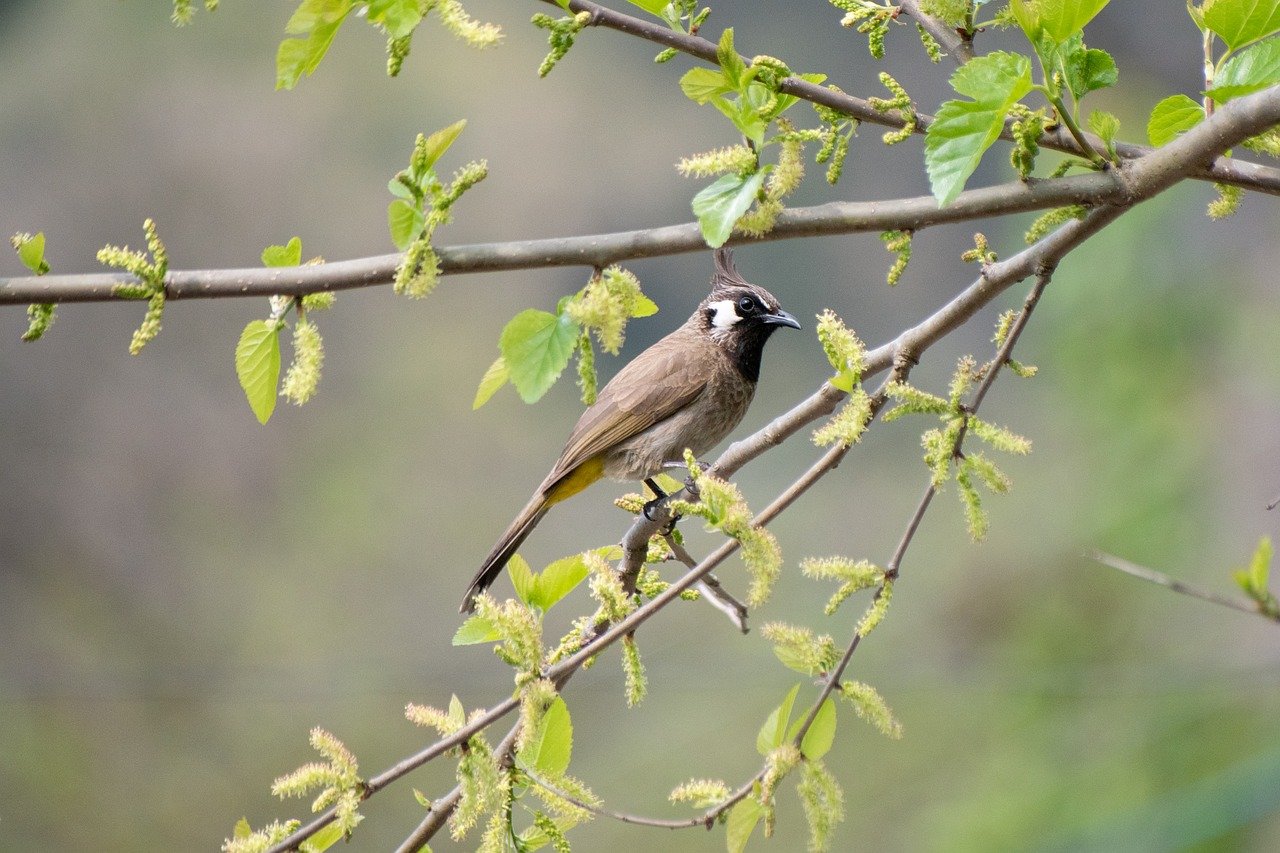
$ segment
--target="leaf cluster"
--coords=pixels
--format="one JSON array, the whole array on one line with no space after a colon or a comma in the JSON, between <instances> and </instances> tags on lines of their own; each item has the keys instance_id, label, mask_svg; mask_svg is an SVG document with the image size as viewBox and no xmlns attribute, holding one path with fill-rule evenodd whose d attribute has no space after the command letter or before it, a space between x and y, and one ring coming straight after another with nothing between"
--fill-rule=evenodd
<instances>
[{"instance_id":1,"label":"leaf cluster","mask_svg":"<svg viewBox=\"0 0 1280 853\"><path fill-rule=\"evenodd\" d=\"M429 12L434 10L441 24L456 37L475 48L491 47L499 43L503 34L499 26L478 22L469 16L458 0L302 0L286 24L287 37L279 45L276 58L276 89L293 89L303 76L313 75L323 59L342 25L353 12L364 10L364 19L387 35L388 75L396 76L409 53L413 34Z\"/></svg>"},{"instance_id":2,"label":"leaf cluster","mask_svg":"<svg viewBox=\"0 0 1280 853\"><path fill-rule=\"evenodd\" d=\"M392 241L405 255L397 269L394 284L395 292L422 299L437 285L439 272L438 259L431 245L431 239L436 228L451 221L453 204L468 190L487 176L487 160L471 161L455 172L450 183L446 185L437 175L436 164L465 128L465 118L429 135L418 134L408 167L396 174L388 184L388 190L397 198L388 205L387 218Z\"/></svg>"},{"instance_id":3,"label":"leaf cluster","mask_svg":"<svg viewBox=\"0 0 1280 853\"><path fill-rule=\"evenodd\" d=\"M617 266L612 266L594 275L579 293L561 298L554 313L528 308L508 322L501 334L499 344L501 354L487 370L477 390L472 408L480 408L509 380L526 403L536 402L553 386L576 351L579 358L579 383L583 392L583 402L589 404L595 401L596 378L591 337L592 333L606 352L617 354L624 341L626 324L630 319L650 316L658 310L657 305L641 292L638 279L630 272Z\"/></svg>"}]
</instances>

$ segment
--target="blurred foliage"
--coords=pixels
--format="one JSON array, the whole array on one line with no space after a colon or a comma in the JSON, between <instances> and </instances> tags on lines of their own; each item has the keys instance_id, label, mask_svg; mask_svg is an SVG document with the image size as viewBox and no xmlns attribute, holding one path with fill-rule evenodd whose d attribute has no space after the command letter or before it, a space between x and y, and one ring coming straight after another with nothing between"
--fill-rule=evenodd
<instances>
[{"instance_id":1,"label":"blurred foliage","mask_svg":"<svg viewBox=\"0 0 1280 853\"><path fill-rule=\"evenodd\" d=\"M0 341L0 518L0 827L12 849L214 849L242 814L257 827L282 809L264 794L271 780L310 758L302 733L317 725L340 734L370 774L422 745L424 735L396 717L405 702L485 704L510 692L510 677L484 648L452 649L457 593L491 536L541 475L577 412L576 390L561 382L537 408L501 394L476 415L471 400L503 324L519 310L581 289L577 270L446 280L424 307L390 307L387 292L352 292L325 325L325 392L300 413L288 406L263 430L246 409L230 365L244 305L168 306L165 331L134 361L120 353L139 306L68 306L40 353L17 341L26 320L16 311ZM1274 687L1280 648L1273 625L1128 581L1078 556L1096 545L1217 589L1276 519L1261 508L1280 488L1276 401L1280 396L1274 207L1247 195L1233 220L1206 222L1207 186L1195 186L1127 215L1060 267L1018 350L1042 369L1036 382L999 382L983 409L996 423L1014 422L1037 443L1034 456L1009 462L1018 492L992 504L989 541L969 546L954 502L935 508L903 568L891 617L859 651L849 676L876 685L902 725L901 741L850 724L824 759L844 788L845 822L833 831L834 849L1269 849L1280 830L1280 697ZM8 191L0 232L44 231L58 272L92 270L96 247L133 236L144 215L159 219L175 267L255 264L263 234L296 234L331 259L387 252L385 182L415 132L467 115L495 170L472 194L449 242L511 239L688 220L688 189L668 164L724 142L717 116L671 97L684 61L652 66L652 45L592 32L545 82L533 73L543 52L523 5L472 1L467 10L514 33L484 64L436 30L405 60L400 83L388 82L356 30L335 41L319 73L290 95L271 92L274 52L287 10L231 4L174 32L162 9L81 2L1 4L0 183ZM740 780L759 766L752 740L791 680L758 630L744 638L705 605L692 602L664 615L661 630L640 632L649 696L629 711L612 662L572 684L574 772L612 808L671 815L666 792L691 776ZM875 235L743 250L738 265L805 315L830 306L873 345L922 316L960 286L955 261L973 229L917 235L909 278L888 293ZM861 549L883 561L925 484L916 433L873 429L810 503L773 526L789 562L757 625L814 611L831 590L799 579L799 556ZM1146 1L1103 12L1094 37L1132 73L1197 90L1199 40L1165 6ZM873 80L878 69L816 3L775 18L746 0L717 5L715 17L790 57L847 56L850 79ZM634 272L663 312L628 326L623 360L662 333L701 297L710 260L692 256L635 264ZM535 565L611 537L629 521L593 489L529 546ZM847 163L840 190L802 186L791 203L918 194L928 187L868 145ZM745 431L831 375L810 344L777 345ZM718 850L722 839L596 822L575 831L582 849ZM422 813L408 790L367 802L359 849L391 848ZM796 439L737 478L752 505L766 501L815 451ZM912 379L939 388L961 353L983 352L994 315L928 356ZM1134 129L1171 86L1164 82L1139 103L1110 91L1092 95ZM892 68L921 104L948 98L946 72ZM780 836L759 849L788 849L804 825L798 799L779 796ZM453 786L452 768L429 766L409 782L433 797ZM620 122L608 94L626 89L649 122ZM1002 256L1017 250L1021 228L984 227ZM494 104L468 103L473 86L504 93ZM732 563L720 579L739 592L749 581ZM695 554L711 540L686 524ZM706 747L708 730L741 749ZM561 610L588 607L580 591Z\"/></svg>"}]
</instances>

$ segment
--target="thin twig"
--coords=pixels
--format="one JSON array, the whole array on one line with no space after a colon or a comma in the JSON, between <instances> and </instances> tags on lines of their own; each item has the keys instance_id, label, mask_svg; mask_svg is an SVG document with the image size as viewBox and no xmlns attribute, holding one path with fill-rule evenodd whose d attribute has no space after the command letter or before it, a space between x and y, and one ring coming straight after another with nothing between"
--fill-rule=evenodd
<instances>
[{"instance_id":1,"label":"thin twig","mask_svg":"<svg viewBox=\"0 0 1280 853\"><path fill-rule=\"evenodd\" d=\"M707 602L725 614L744 635L749 632L747 621L749 608L725 589L714 574L708 573L698 582L697 587ZM666 532L663 537L674 556L689 569L697 567L697 561L676 538L673 532Z\"/></svg>"},{"instance_id":2,"label":"thin twig","mask_svg":"<svg viewBox=\"0 0 1280 853\"><path fill-rule=\"evenodd\" d=\"M677 829L708 825L706 819L699 815L689 819L661 819L614 811L588 802L560 788L526 769L520 772L534 784L584 810L603 817L630 824L660 828Z\"/></svg>"},{"instance_id":3,"label":"thin twig","mask_svg":"<svg viewBox=\"0 0 1280 853\"><path fill-rule=\"evenodd\" d=\"M1086 556L1099 563L1145 581L1165 587L1175 592L1207 601L1243 612L1270 618L1254 604L1244 600L1222 595L1176 579L1168 575L1099 550L1086 551Z\"/></svg>"}]
</instances>

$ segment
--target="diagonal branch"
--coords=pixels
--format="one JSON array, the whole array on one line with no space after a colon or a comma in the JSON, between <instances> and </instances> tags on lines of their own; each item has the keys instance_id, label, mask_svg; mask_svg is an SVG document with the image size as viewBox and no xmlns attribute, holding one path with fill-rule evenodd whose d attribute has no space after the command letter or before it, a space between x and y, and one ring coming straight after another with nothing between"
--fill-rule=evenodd
<instances>
[{"instance_id":1,"label":"diagonal branch","mask_svg":"<svg viewBox=\"0 0 1280 853\"><path fill-rule=\"evenodd\" d=\"M863 379L883 371L893 364L906 366L919 359L921 353L1017 282L1035 274L1041 289L1051 271L1066 254L1135 205L1158 194L1185 177L1201 163L1280 120L1280 86L1229 103L1208 120L1151 155L1126 164L1116 172L1127 190L1125 200L1095 209L1082 220L1070 222L1017 255L986 267L980 278L929 317L867 355ZM728 540L657 596L593 638L574 655L547 669L544 676L560 684L592 657L635 630L727 559L738 547L737 540ZM730 446L709 471L726 479L750 461L833 409L847 395L825 382L817 392L755 434ZM517 698L498 703L463 729L393 766L367 782L365 797L461 743L519 707ZM841 448L833 447L756 516L756 524L766 525L834 466L829 462ZM271 850L290 850L332 821L335 813L330 808ZM1024 310L997 356L997 361L979 389L979 402L1007 357L1029 312ZM628 531L624 543L642 535L645 543L660 527L640 515ZM447 796L426 820L433 828L421 837L423 844L452 812ZM912 535L932 496L928 493L907 532ZM894 561L899 561L911 537L906 534ZM750 786L735 795L739 800L750 792Z\"/></svg>"},{"instance_id":2,"label":"diagonal branch","mask_svg":"<svg viewBox=\"0 0 1280 853\"><path fill-rule=\"evenodd\" d=\"M957 64L963 64L974 57L972 39L938 19L924 12L921 8L920 0L898 0L900 7L940 44L946 54L952 57Z\"/></svg>"}]
</instances>

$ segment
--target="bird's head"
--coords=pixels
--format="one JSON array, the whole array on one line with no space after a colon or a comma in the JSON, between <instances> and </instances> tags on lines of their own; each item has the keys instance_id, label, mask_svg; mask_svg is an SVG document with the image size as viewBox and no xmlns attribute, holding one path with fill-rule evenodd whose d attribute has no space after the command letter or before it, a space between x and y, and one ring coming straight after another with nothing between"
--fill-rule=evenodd
<instances>
[{"instance_id":1,"label":"bird's head","mask_svg":"<svg viewBox=\"0 0 1280 853\"><path fill-rule=\"evenodd\" d=\"M715 273L712 279L712 290L700 305L695 317L710 338L730 352L743 376L753 382L758 380L763 346L774 330L782 326L799 329L800 325L791 314L782 309L776 297L764 288L744 280L734 267L731 250L720 248L715 251Z\"/></svg>"}]
</instances>

